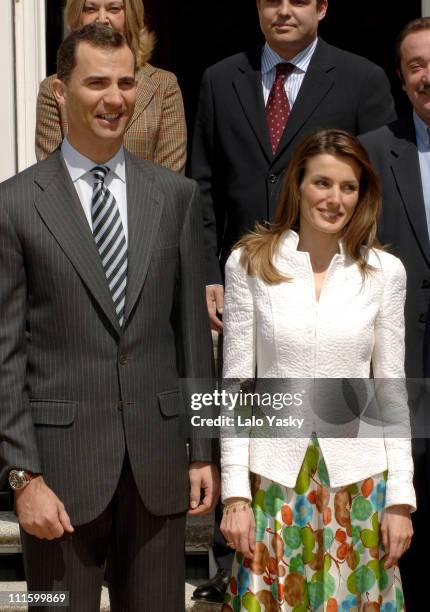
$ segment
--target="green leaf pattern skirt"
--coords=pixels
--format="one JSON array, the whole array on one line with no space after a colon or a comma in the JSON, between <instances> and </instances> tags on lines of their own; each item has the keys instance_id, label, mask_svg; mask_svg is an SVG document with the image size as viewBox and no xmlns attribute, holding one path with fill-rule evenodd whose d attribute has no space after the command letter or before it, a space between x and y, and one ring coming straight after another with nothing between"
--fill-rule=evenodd
<instances>
[{"instance_id":1,"label":"green leaf pattern skirt","mask_svg":"<svg viewBox=\"0 0 430 612\"><path fill-rule=\"evenodd\" d=\"M384 570L385 555L380 535L381 515L385 505L386 472L345 487L330 487L327 469L316 437L312 437L294 489L289 488L257 475L253 475L253 508L256 524L256 547L253 561L246 560L240 552L236 553L230 582L222 612L400 612L405 610L402 589L398 567Z\"/></svg>"}]
</instances>

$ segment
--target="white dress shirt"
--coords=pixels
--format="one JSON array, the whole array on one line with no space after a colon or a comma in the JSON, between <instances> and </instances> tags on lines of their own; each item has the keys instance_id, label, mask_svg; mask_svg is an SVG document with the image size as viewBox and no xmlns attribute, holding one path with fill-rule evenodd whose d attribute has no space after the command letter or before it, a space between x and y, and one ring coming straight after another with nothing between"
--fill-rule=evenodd
<instances>
[{"instance_id":1,"label":"white dress shirt","mask_svg":"<svg viewBox=\"0 0 430 612\"><path fill-rule=\"evenodd\" d=\"M290 109L294 105L304 78L317 45L318 39L315 39L311 44L287 62L280 56L266 43L263 47L261 61L261 69L263 93L265 104L267 105L268 98L276 75L276 65L279 63L289 63L294 65L295 67L291 74L285 80L285 89L290 105Z\"/></svg>"},{"instance_id":2,"label":"white dress shirt","mask_svg":"<svg viewBox=\"0 0 430 612\"><path fill-rule=\"evenodd\" d=\"M111 191L117 203L124 230L127 245L128 243L127 200L126 184L125 161L124 151L123 146L110 160L103 164L98 164L78 152L70 143L66 137L61 146L61 150L66 166L76 190L84 211L84 212L92 232L92 226L91 205L94 181L94 176L90 170L96 166L105 166L109 168L109 172L106 177L105 182L106 187Z\"/></svg>"}]
</instances>

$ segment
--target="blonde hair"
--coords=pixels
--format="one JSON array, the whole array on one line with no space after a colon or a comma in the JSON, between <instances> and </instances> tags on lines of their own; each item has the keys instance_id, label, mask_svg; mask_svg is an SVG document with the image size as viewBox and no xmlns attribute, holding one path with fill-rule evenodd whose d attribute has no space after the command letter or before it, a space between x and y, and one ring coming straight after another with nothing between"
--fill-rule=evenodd
<instances>
[{"instance_id":1,"label":"blonde hair","mask_svg":"<svg viewBox=\"0 0 430 612\"><path fill-rule=\"evenodd\" d=\"M357 263L363 275L372 270L363 252L363 246L367 250L378 245L376 237L376 226L381 204L381 197L379 181L369 159L367 152L356 138L343 130L333 129L324 129L307 136L295 151L290 161L273 224L266 226L257 224L254 232L247 234L233 248L243 247L241 262L249 275L259 277L269 284L274 284L290 279L277 269L273 261L283 235L290 229L300 231L300 188L309 159L320 154L329 154L334 156L347 158L357 163L361 170L358 202L351 219L344 229L343 242L345 253Z\"/></svg>"},{"instance_id":2,"label":"blonde hair","mask_svg":"<svg viewBox=\"0 0 430 612\"><path fill-rule=\"evenodd\" d=\"M152 54L156 41L154 32L149 32L145 24L143 0L123 0L125 11L125 36L128 42L135 52L138 66L141 67L148 62ZM86 0L67 0L65 11L66 19L68 25L71 30L75 30L81 26L81 17Z\"/></svg>"}]
</instances>

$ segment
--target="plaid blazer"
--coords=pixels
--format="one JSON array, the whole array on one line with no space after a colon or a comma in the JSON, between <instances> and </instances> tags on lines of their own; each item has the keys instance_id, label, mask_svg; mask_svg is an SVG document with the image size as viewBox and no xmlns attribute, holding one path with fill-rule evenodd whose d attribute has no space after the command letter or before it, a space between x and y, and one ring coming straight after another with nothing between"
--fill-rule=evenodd
<instances>
[{"instance_id":1,"label":"plaid blazer","mask_svg":"<svg viewBox=\"0 0 430 612\"><path fill-rule=\"evenodd\" d=\"M182 96L176 77L171 73L157 68L147 63L138 72L135 110L124 134L124 145L131 152L140 157L165 166L177 172L184 173L186 158L186 149L187 133ZM45 158L59 146L67 132L67 119L65 110L58 105L54 96L52 84L57 75L53 74L41 82L37 102L36 137L36 156L39 161Z\"/></svg>"}]
</instances>

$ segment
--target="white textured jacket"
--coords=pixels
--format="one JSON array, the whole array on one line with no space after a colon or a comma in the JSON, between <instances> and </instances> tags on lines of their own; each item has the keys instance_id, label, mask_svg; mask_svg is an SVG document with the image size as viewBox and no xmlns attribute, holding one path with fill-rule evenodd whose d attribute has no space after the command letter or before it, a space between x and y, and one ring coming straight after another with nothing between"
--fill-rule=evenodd
<instances>
[{"instance_id":1,"label":"white textured jacket","mask_svg":"<svg viewBox=\"0 0 430 612\"><path fill-rule=\"evenodd\" d=\"M224 378L254 378L256 365L258 378L369 378L371 370L375 379L404 379L404 305L406 286L406 274L400 259L380 250L369 250L368 261L375 269L364 280L357 265L341 251L331 261L318 302L315 296L314 278L309 253L297 251L298 235L289 230L280 246L275 262L278 269L293 280L271 286L258 278L248 276L240 262L241 250L234 250L226 265L224 317ZM327 467L331 486L335 487L354 483L388 469L386 506L406 503L415 508L415 494L412 482L413 470L410 438L396 438L388 435L365 438L318 438ZM309 443L309 437L253 438L222 438L221 443L222 499L239 496L251 499L249 472L257 473L289 487L294 487ZM409 413L405 391L392 400L404 413L404 422L409 424Z\"/></svg>"}]
</instances>

